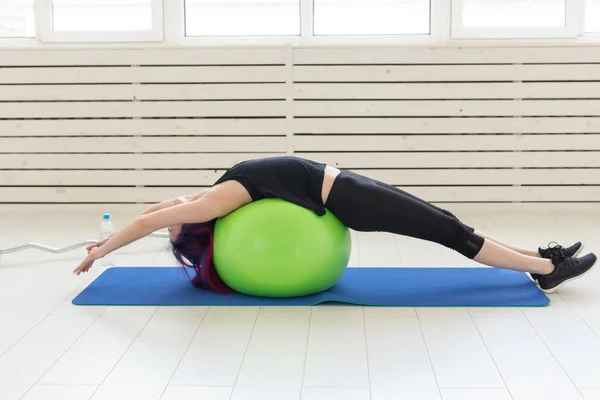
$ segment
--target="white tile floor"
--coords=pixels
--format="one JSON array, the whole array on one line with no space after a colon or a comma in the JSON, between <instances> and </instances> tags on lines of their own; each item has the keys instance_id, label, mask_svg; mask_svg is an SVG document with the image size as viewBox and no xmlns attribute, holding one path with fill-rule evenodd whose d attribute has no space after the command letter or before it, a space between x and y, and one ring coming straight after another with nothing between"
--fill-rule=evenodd
<instances>
[{"instance_id":1,"label":"white tile floor","mask_svg":"<svg viewBox=\"0 0 600 400\"><path fill-rule=\"evenodd\" d=\"M103 269L97 265L88 276L74 277L70 272L84 256L84 249L57 255L32 250L3 256L0 260L0 400L73 400L102 399L223 400L268 399L337 400L438 399L449 400L596 400L600 399L600 268L551 296L552 305L545 308L367 308L352 306L322 306L311 308L104 307L75 307L70 300ZM566 244L578 239L586 242L586 250L600 252L600 214L596 208L561 208L558 213L532 206L456 206L451 208L467 223L513 243L532 248L556 239ZM100 214L108 209L118 225L126 222L141 206L46 206L0 205L0 249L33 241L60 247L95 237ZM383 234L354 234L352 266L472 266L476 264L451 251L425 242ZM164 239L146 238L118 252L118 265L174 265Z\"/></svg>"}]
</instances>

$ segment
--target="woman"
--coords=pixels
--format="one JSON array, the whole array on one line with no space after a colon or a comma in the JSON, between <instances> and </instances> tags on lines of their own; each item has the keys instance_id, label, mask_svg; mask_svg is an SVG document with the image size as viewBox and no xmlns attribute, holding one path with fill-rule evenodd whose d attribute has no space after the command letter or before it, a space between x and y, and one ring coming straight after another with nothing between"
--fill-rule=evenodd
<instances>
[{"instance_id":1,"label":"woman","mask_svg":"<svg viewBox=\"0 0 600 400\"><path fill-rule=\"evenodd\" d=\"M231 291L219 278L212 265L212 229L215 220L251 202L264 198L280 198L308 208L320 216L324 215L325 207L335 214L346 227L359 231L383 231L431 241L452 249L484 265L528 272L545 292L552 292L561 285L588 272L597 261L594 253L576 259L583 245L579 242L567 248L558 245L535 251L520 249L503 243L464 224L453 214L392 186L346 170L340 170L329 165L293 156L283 156L241 162L231 168L210 188L199 193L160 203L151 207L112 236L89 247L90 254L73 272L77 274L88 271L96 260L159 229L168 228L174 255L180 262L197 270L191 283L225 293Z\"/></svg>"}]
</instances>

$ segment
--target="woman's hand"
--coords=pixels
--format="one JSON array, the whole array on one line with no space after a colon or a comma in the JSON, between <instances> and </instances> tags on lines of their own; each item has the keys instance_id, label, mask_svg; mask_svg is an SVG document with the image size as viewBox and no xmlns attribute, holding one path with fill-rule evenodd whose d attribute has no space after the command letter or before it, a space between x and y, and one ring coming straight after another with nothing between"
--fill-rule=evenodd
<instances>
[{"instance_id":1,"label":"woman's hand","mask_svg":"<svg viewBox=\"0 0 600 400\"><path fill-rule=\"evenodd\" d=\"M88 253L89 254L97 248L98 248L108 241L108 240L110 237L110 236L106 238L98 241L93 244L89 245L86 249Z\"/></svg>"},{"instance_id":2,"label":"woman's hand","mask_svg":"<svg viewBox=\"0 0 600 400\"><path fill-rule=\"evenodd\" d=\"M186 203L192 200L184 196L182 196L174 199L172 203L172 206L174 206Z\"/></svg>"},{"instance_id":3,"label":"woman's hand","mask_svg":"<svg viewBox=\"0 0 600 400\"><path fill-rule=\"evenodd\" d=\"M89 254L73 272L74 274L79 275L83 272L88 272L91 267L92 267L94 262L98 259L95 254L97 251L97 249L92 249Z\"/></svg>"}]
</instances>

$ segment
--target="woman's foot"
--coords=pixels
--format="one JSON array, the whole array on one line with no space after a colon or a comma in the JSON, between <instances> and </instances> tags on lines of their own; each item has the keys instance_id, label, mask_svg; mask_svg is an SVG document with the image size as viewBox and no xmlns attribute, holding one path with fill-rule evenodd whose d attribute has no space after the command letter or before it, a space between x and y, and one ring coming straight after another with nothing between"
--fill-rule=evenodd
<instances>
[{"instance_id":1,"label":"woman's foot","mask_svg":"<svg viewBox=\"0 0 600 400\"><path fill-rule=\"evenodd\" d=\"M546 249L538 248L538 252L542 258L545 258L553 260L559 258L557 259L572 258L577 257L583 249L583 245L580 241L566 248L552 241ZM534 281L538 281L542 275L533 273L531 276Z\"/></svg>"},{"instance_id":2,"label":"woman's foot","mask_svg":"<svg viewBox=\"0 0 600 400\"><path fill-rule=\"evenodd\" d=\"M555 267L553 272L547 275L539 275L538 280L541 289L546 293L551 293L553 292L565 283L580 277L589 272L596 262L597 258L595 254L592 253L580 258L562 258L558 257L551 259Z\"/></svg>"}]
</instances>

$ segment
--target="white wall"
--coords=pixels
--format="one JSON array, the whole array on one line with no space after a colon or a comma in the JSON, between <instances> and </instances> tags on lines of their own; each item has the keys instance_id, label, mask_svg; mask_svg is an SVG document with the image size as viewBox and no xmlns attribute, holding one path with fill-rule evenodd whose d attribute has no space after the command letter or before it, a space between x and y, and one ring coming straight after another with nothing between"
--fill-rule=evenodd
<instances>
[{"instance_id":1,"label":"white wall","mask_svg":"<svg viewBox=\"0 0 600 400\"><path fill-rule=\"evenodd\" d=\"M17 50L0 52L0 202L153 202L208 186L234 163L249 158L293 153L351 169L398 186L434 202L600 202L600 47L472 47L468 48L271 46L261 47L174 49Z\"/></svg>"}]
</instances>

